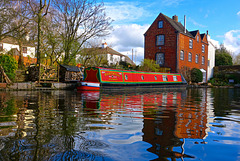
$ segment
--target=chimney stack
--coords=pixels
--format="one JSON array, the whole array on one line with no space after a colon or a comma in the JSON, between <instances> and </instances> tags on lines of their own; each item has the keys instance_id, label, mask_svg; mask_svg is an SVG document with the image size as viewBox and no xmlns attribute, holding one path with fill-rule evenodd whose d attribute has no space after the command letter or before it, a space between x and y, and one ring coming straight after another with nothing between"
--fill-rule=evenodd
<instances>
[{"instance_id":1,"label":"chimney stack","mask_svg":"<svg viewBox=\"0 0 240 161\"><path fill-rule=\"evenodd\" d=\"M107 43L105 42L106 43L102 43L102 49L106 48L107 47Z\"/></svg>"},{"instance_id":2,"label":"chimney stack","mask_svg":"<svg viewBox=\"0 0 240 161\"><path fill-rule=\"evenodd\" d=\"M186 33L186 15L184 15L184 33Z\"/></svg>"},{"instance_id":3,"label":"chimney stack","mask_svg":"<svg viewBox=\"0 0 240 161\"><path fill-rule=\"evenodd\" d=\"M179 16L175 15L171 18L176 22L178 22L178 17Z\"/></svg>"}]
</instances>

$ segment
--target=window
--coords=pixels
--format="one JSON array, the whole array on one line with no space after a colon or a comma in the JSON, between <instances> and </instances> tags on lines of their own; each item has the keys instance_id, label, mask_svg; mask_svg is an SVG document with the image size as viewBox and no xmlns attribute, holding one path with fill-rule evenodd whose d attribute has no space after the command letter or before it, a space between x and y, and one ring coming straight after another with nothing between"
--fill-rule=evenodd
<instances>
[{"instance_id":1,"label":"window","mask_svg":"<svg viewBox=\"0 0 240 161\"><path fill-rule=\"evenodd\" d=\"M202 56L202 64L205 64L205 58L206 57Z\"/></svg>"},{"instance_id":2,"label":"window","mask_svg":"<svg viewBox=\"0 0 240 161\"><path fill-rule=\"evenodd\" d=\"M4 50L3 49L3 44L0 43L0 51Z\"/></svg>"},{"instance_id":3,"label":"window","mask_svg":"<svg viewBox=\"0 0 240 161\"><path fill-rule=\"evenodd\" d=\"M163 77L163 81L168 81L167 78L167 76L165 75L161 76Z\"/></svg>"},{"instance_id":4,"label":"window","mask_svg":"<svg viewBox=\"0 0 240 161\"><path fill-rule=\"evenodd\" d=\"M182 49L180 52L180 60L184 60L184 51Z\"/></svg>"},{"instance_id":5,"label":"window","mask_svg":"<svg viewBox=\"0 0 240 161\"><path fill-rule=\"evenodd\" d=\"M191 62L192 60L192 54L190 52L188 55L188 61Z\"/></svg>"},{"instance_id":6,"label":"window","mask_svg":"<svg viewBox=\"0 0 240 161\"><path fill-rule=\"evenodd\" d=\"M206 46L202 45L202 53L206 52L205 51L205 47Z\"/></svg>"},{"instance_id":7,"label":"window","mask_svg":"<svg viewBox=\"0 0 240 161\"><path fill-rule=\"evenodd\" d=\"M208 60L208 66L210 66L210 60Z\"/></svg>"},{"instance_id":8,"label":"window","mask_svg":"<svg viewBox=\"0 0 240 161\"><path fill-rule=\"evenodd\" d=\"M125 80L128 80L128 76L126 74L125 76Z\"/></svg>"},{"instance_id":9,"label":"window","mask_svg":"<svg viewBox=\"0 0 240 161\"><path fill-rule=\"evenodd\" d=\"M156 56L156 63L160 65L158 66L164 66L165 57L164 53L157 53Z\"/></svg>"},{"instance_id":10,"label":"window","mask_svg":"<svg viewBox=\"0 0 240 161\"><path fill-rule=\"evenodd\" d=\"M196 53L195 62L198 63L198 58L199 60L198 55L198 53L197 55Z\"/></svg>"},{"instance_id":11,"label":"window","mask_svg":"<svg viewBox=\"0 0 240 161\"><path fill-rule=\"evenodd\" d=\"M156 79L154 80L157 80L157 76L153 77Z\"/></svg>"},{"instance_id":12,"label":"window","mask_svg":"<svg viewBox=\"0 0 240 161\"><path fill-rule=\"evenodd\" d=\"M199 42L199 35L197 35L197 42Z\"/></svg>"},{"instance_id":13,"label":"window","mask_svg":"<svg viewBox=\"0 0 240 161\"><path fill-rule=\"evenodd\" d=\"M27 47L23 47L23 49L22 47L23 53L27 53Z\"/></svg>"},{"instance_id":14,"label":"window","mask_svg":"<svg viewBox=\"0 0 240 161\"><path fill-rule=\"evenodd\" d=\"M142 74L141 79L144 80L144 76Z\"/></svg>"},{"instance_id":15,"label":"window","mask_svg":"<svg viewBox=\"0 0 240 161\"><path fill-rule=\"evenodd\" d=\"M113 61L113 55L110 55L110 61Z\"/></svg>"},{"instance_id":16,"label":"window","mask_svg":"<svg viewBox=\"0 0 240 161\"><path fill-rule=\"evenodd\" d=\"M175 81L179 81L177 79L177 76L173 76L173 80Z\"/></svg>"},{"instance_id":17,"label":"window","mask_svg":"<svg viewBox=\"0 0 240 161\"><path fill-rule=\"evenodd\" d=\"M163 28L163 21L158 21L158 28Z\"/></svg>"},{"instance_id":18,"label":"window","mask_svg":"<svg viewBox=\"0 0 240 161\"><path fill-rule=\"evenodd\" d=\"M191 39L189 39L189 48L193 48L193 40Z\"/></svg>"},{"instance_id":19,"label":"window","mask_svg":"<svg viewBox=\"0 0 240 161\"><path fill-rule=\"evenodd\" d=\"M156 40L157 38L156 43L156 45L159 46L160 45L164 45L164 35L157 35Z\"/></svg>"}]
</instances>

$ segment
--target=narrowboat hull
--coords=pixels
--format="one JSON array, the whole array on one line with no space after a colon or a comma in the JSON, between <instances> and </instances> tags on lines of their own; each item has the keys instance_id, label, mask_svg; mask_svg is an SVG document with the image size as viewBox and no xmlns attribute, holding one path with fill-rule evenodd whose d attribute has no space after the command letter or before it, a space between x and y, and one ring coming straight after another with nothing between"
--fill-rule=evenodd
<instances>
[{"instance_id":1,"label":"narrowboat hull","mask_svg":"<svg viewBox=\"0 0 240 161\"><path fill-rule=\"evenodd\" d=\"M118 89L116 90L122 89L127 90L130 86L136 89L161 88L177 88L186 87L187 84L184 78L178 73L170 73L148 72L141 71L121 70L113 69L96 67L92 68L89 68L85 69L84 74L84 81L78 83L77 90L81 91L88 90L101 90Z\"/></svg>"}]
</instances>

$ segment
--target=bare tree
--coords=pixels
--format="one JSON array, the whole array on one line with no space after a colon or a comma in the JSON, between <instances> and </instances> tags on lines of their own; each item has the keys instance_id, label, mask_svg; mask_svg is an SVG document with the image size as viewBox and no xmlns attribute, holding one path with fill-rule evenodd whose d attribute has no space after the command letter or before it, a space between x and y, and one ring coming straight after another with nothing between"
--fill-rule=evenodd
<instances>
[{"instance_id":1,"label":"bare tree","mask_svg":"<svg viewBox=\"0 0 240 161\"><path fill-rule=\"evenodd\" d=\"M61 33L63 49L64 53L63 62L65 64L70 64L71 60L76 58L76 56L79 52L84 43L91 38L104 36L108 34L110 29L111 19L106 16L103 6L103 2L98 4L95 0L53 0L54 4L54 8L58 11L58 19L59 25L63 25L63 29L64 29ZM78 41L78 46L72 50L74 46Z\"/></svg>"},{"instance_id":2,"label":"bare tree","mask_svg":"<svg viewBox=\"0 0 240 161\"><path fill-rule=\"evenodd\" d=\"M17 30L22 30L26 24L25 25L25 21L20 21L16 22L16 18L20 16L23 16L23 12L19 12L18 1L5 0L1 0L0 3L0 39L1 40L7 37L12 36L12 33Z\"/></svg>"}]
</instances>

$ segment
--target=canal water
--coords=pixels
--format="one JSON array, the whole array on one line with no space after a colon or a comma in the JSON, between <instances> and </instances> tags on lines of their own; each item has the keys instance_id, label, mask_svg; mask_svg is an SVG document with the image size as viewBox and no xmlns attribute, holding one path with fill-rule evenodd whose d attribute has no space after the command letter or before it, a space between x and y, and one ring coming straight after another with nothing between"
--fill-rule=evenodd
<instances>
[{"instance_id":1,"label":"canal water","mask_svg":"<svg viewBox=\"0 0 240 161\"><path fill-rule=\"evenodd\" d=\"M174 90L170 90L127 92L90 92L80 93L76 91L22 91L0 92L0 160L3 161L56 161L64 160L71 161L79 160L114 161L141 161L156 160L165 161L169 160L190 161L233 161L240 160L240 89L201 89Z\"/></svg>"}]
</instances>

